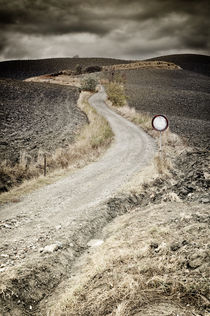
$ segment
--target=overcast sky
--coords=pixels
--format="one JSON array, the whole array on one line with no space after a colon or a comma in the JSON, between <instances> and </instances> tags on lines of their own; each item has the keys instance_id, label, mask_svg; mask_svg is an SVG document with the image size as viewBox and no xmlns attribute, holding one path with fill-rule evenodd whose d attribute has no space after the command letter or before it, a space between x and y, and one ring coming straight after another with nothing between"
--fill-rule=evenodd
<instances>
[{"instance_id":1,"label":"overcast sky","mask_svg":"<svg viewBox=\"0 0 210 316\"><path fill-rule=\"evenodd\" d=\"M209 54L210 48L210 17L210 0L104 0L0 0L0 60L11 59L20 59L73 56L78 55L82 57L108 57L132 59L138 59L176 53L188 53Z\"/></svg>"}]
</instances>

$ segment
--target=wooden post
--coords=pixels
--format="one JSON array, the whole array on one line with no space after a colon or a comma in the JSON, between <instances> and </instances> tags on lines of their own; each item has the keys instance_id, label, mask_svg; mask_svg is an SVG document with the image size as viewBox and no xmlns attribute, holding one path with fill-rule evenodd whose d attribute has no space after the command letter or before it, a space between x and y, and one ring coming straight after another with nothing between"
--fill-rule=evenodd
<instances>
[{"instance_id":1,"label":"wooden post","mask_svg":"<svg viewBox=\"0 0 210 316\"><path fill-rule=\"evenodd\" d=\"M113 83L114 79L114 70L111 74L112 78L111 80Z\"/></svg>"},{"instance_id":2,"label":"wooden post","mask_svg":"<svg viewBox=\"0 0 210 316\"><path fill-rule=\"evenodd\" d=\"M160 132L160 157L162 154L162 138L161 140L162 136L161 138L162 134L161 136L161 130Z\"/></svg>"},{"instance_id":3,"label":"wooden post","mask_svg":"<svg viewBox=\"0 0 210 316\"><path fill-rule=\"evenodd\" d=\"M46 176L46 173L47 169L46 171L47 165L46 154L44 154L44 176Z\"/></svg>"}]
</instances>

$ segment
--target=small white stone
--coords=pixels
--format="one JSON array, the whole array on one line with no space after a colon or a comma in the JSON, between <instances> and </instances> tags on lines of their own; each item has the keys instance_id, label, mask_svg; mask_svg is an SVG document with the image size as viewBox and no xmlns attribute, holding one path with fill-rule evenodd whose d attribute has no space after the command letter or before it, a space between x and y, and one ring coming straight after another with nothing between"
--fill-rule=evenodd
<instances>
[{"instance_id":1,"label":"small white stone","mask_svg":"<svg viewBox=\"0 0 210 316\"><path fill-rule=\"evenodd\" d=\"M103 244L105 242L102 240L97 239L93 239L91 240L86 244L90 247L97 247Z\"/></svg>"},{"instance_id":2,"label":"small white stone","mask_svg":"<svg viewBox=\"0 0 210 316\"><path fill-rule=\"evenodd\" d=\"M7 254L1 254L1 257L8 258L10 256Z\"/></svg>"},{"instance_id":3,"label":"small white stone","mask_svg":"<svg viewBox=\"0 0 210 316\"><path fill-rule=\"evenodd\" d=\"M5 228L9 228L10 230L11 226L5 223L4 226Z\"/></svg>"},{"instance_id":4,"label":"small white stone","mask_svg":"<svg viewBox=\"0 0 210 316\"><path fill-rule=\"evenodd\" d=\"M43 248L42 247L42 252L40 248L40 252L45 253L52 253L56 251L61 248L62 248L62 243L61 243L57 241L55 244L48 245Z\"/></svg>"},{"instance_id":5,"label":"small white stone","mask_svg":"<svg viewBox=\"0 0 210 316\"><path fill-rule=\"evenodd\" d=\"M53 244L51 245L45 246L42 252L45 253L52 253L58 249L58 245L57 244Z\"/></svg>"}]
</instances>

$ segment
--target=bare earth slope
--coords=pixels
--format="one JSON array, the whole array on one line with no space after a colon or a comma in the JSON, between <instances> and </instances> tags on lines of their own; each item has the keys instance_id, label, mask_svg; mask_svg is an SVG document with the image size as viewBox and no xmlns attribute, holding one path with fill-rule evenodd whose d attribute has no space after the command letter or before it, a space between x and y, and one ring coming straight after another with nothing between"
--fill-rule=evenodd
<instances>
[{"instance_id":1,"label":"bare earth slope","mask_svg":"<svg viewBox=\"0 0 210 316\"><path fill-rule=\"evenodd\" d=\"M206 148L209 144L210 132L210 100L209 77L189 71L181 70L148 70L141 69L137 70L131 70L126 73L127 84L126 85L126 90L128 97L128 102L130 106L134 107L139 111L148 112L153 115L158 114L164 114L168 116L171 130L179 135L187 137L191 144L199 145L202 143Z\"/></svg>"},{"instance_id":2,"label":"bare earth slope","mask_svg":"<svg viewBox=\"0 0 210 316\"><path fill-rule=\"evenodd\" d=\"M0 136L1 140L0 145L0 161L7 160L15 163L19 161L20 153L23 150L33 157L37 154L39 150L52 151L59 147L63 147L73 141L77 132L87 121L86 115L77 107L77 101L79 94L78 89L74 87L64 87L57 85L44 84L24 82L13 80L0 80Z\"/></svg>"},{"instance_id":3,"label":"bare earth slope","mask_svg":"<svg viewBox=\"0 0 210 316\"><path fill-rule=\"evenodd\" d=\"M64 277L67 272L68 268L73 256L73 250L77 249L80 240L71 240L71 237L79 227L80 238L85 238L87 231L83 230L85 223L90 222L92 217L93 222L87 226L90 232L93 225L96 230L98 225L106 220L101 213L99 214L91 213L91 207L98 205L119 189L131 176L146 164L152 158L154 151L154 144L152 139L137 127L107 108L104 102L106 97L104 91L103 90L91 97L90 102L109 122L115 134L115 140L113 144L110 148L100 160L87 166L74 174L55 183L47 186L25 197L20 203L7 205L0 210L1 227L2 231L0 241L3 258L2 280L7 279L10 275L11 281L17 278L16 274L21 273L26 274L34 272L35 282L39 282L42 288L41 278L45 283L47 278L52 278L51 270L56 268L56 274L61 274L55 282ZM44 246L57 243L58 248L63 248L62 252L49 256L39 252L40 247ZM27 288L31 277L27 281L27 276L21 285ZM37 294L38 288L33 287L34 293L30 294L37 299ZM46 284L46 290L50 292L50 287ZM41 266L45 266L43 275ZM30 270L25 268L30 263ZM62 260L62 271L60 264L60 260ZM96 220L99 215L102 218ZM8 239L10 242L8 246Z\"/></svg>"},{"instance_id":4,"label":"bare earth slope","mask_svg":"<svg viewBox=\"0 0 210 316\"><path fill-rule=\"evenodd\" d=\"M209 76L210 76L210 56L193 54L177 54L175 55L161 56L150 59L148 60L152 60L170 62L174 63L179 66L185 70L191 71Z\"/></svg>"}]
</instances>

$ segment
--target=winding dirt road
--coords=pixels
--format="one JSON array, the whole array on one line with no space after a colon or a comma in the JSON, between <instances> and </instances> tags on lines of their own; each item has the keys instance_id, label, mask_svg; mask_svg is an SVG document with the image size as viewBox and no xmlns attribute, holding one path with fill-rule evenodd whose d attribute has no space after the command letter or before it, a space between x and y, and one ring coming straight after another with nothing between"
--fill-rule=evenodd
<instances>
[{"instance_id":1,"label":"winding dirt road","mask_svg":"<svg viewBox=\"0 0 210 316\"><path fill-rule=\"evenodd\" d=\"M0 210L0 220L3 220L20 215L24 215L32 219L38 216L39 226L52 226L60 224L66 225L71 221L71 217L91 207L95 206L104 201L121 188L122 185L126 183L133 174L148 164L154 153L154 143L152 139L140 129L108 108L105 103L106 95L102 87L100 91L89 99L90 104L101 114L108 120L114 133L115 137L114 143L100 160L91 164L71 175L53 184L48 185L27 196L18 204L10 204ZM20 234L16 234L17 239Z\"/></svg>"},{"instance_id":2,"label":"winding dirt road","mask_svg":"<svg viewBox=\"0 0 210 316\"><path fill-rule=\"evenodd\" d=\"M99 161L92 163L70 175L52 184L46 186L26 196L17 204L12 203L5 206L0 209L0 220L3 225L0 225L0 242L1 258L3 262L0 267L0 272L6 273L10 271L16 271L18 266L22 265L27 265L29 261L35 264L36 260L47 260L40 251L40 248L54 243L59 240L64 244L66 240L70 243L73 232L81 226L81 233L84 221L88 222L92 215L94 226L97 219L93 216L101 216L92 210L103 203L120 190L122 186L128 182L129 178L146 165L152 158L155 150L155 146L153 140L139 128L117 114L107 107L105 103L106 95L103 88L89 99L90 104L108 120L115 134L115 138L111 146L101 158ZM91 226L87 228L91 231ZM59 253L59 261L61 257Z\"/></svg>"}]
</instances>

